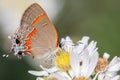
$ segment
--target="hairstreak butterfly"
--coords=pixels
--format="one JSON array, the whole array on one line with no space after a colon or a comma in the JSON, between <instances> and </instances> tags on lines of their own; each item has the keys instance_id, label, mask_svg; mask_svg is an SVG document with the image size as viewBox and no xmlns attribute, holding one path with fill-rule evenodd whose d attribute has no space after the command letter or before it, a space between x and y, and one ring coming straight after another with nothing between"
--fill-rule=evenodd
<instances>
[{"instance_id":1,"label":"hairstreak butterfly","mask_svg":"<svg viewBox=\"0 0 120 80\"><path fill-rule=\"evenodd\" d=\"M34 3L26 9L23 15L21 20L20 27L18 27L18 28L11 39L12 41L12 51L14 51L14 54L19 56L19 57L23 55L29 54L34 57L34 56L38 56L43 57L49 55L49 53L46 53L52 50L56 49L56 48L58 45L58 34L54 26L43 9L36 3Z\"/></svg>"}]
</instances>

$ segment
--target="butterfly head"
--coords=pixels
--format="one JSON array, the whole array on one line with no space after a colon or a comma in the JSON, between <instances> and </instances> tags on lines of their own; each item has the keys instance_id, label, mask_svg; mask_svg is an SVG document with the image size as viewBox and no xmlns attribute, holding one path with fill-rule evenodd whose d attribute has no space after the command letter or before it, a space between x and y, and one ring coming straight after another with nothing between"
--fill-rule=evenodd
<instances>
[{"instance_id":1,"label":"butterfly head","mask_svg":"<svg viewBox=\"0 0 120 80\"><path fill-rule=\"evenodd\" d=\"M19 57L23 56L25 51L24 41L23 40L21 34L15 33L17 34L13 34L15 35L11 38L12 42L12 49L11 47L12 54L13 52L15 56L16 55Z\"/></svg>"}]
</instances>

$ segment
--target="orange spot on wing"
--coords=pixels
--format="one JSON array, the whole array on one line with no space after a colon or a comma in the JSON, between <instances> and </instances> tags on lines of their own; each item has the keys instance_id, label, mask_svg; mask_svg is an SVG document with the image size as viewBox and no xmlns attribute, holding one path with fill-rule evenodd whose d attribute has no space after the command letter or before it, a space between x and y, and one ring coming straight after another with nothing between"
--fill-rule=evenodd
<instances>
[{"instance_id":1,"label":"orange spot on wing","mask_svg":"<svg viewBox=\"0 0 120 80\"><path fill-rule=\"evenodd\" d=\"M33 30L27 37L29 39L34 35L37 33L37 29L35 27Z\"/></svg>"},{"instance_id":2,"label":"orange spot on wing","mask_svg":"<svg viewBox=\"0 0 120 80\"><path fill-rule=\"evenodd\" d=\"M29 46L27 46L28 48L27 49L28 51L32 48L29 44Z\"/></svg>"},{"instance_id":3,"label":"orange spot on wing","mask_svg":"<svg viewBox=\"0 0 120 80\"><path fill-rule=\"evenodd\" d=\"M56 39L57 37L55 44L56 48L57 47L59 43L58 34L56 31Z\"/></svg>"},{"instance_id":4,"label":"orange spot on wing","mask_svg":"<svg viewBox=\"0 0 120 80\"><path fill-rule=\"evenodd\" d=\"M28 53L33 56L32 51L30 49L33 47L31 45L27 45L26 53Z\"/></svg>"},{"instance_id":5,"label":"orange spot on wing","mask_svg":"<svg viewBox=\"0 0 120 80\"><path fill-rule=\"evenodd\" d=\"M27 46L26 53L28 53L33 56L31 49L33 47L29 44L31 44L31 38L37 33L37 29L35 27L32 32L28 34L28 37L27 35L28 40L25 41L25 46Z\"/></svg>"},{"instance_id":6,"label":"orange spot on wing","mask_svg":"<svg viewBox=\"0 0 120 80\"><path fill-rule=\"evenodd\" d=\"M59 42L59 37L57 32L55 28L56 27L54 27L56 39L55 43L54 43L56 47L58 46Z\"/></svg>"},{"instance_id":7,"label":"orange spot on wing","mask_svg":"<svg viewBox=\"0 0 120 80\"><path fill-rule=\"evenodd\" d=\"M29 38L27 41L26 39L25 45L27 46L31 44L31 42Z\"/></svg>"},{"instance_id":8,"label":"orange spot on wing","mask_svg":"<svg viewBox=\"0 0 120 80\"><path fill-rule=\"evenodd\" d=\"M31 42L29 38L28 40L26 40L25 44L27 47L26 51L31 51L29 50L33 47L29 44L31 44Z\"/></svg>"},{"instance_id":9,"label":"orange spot on wing","mask_svg":"<svg viewBox=\"0 0 120 80\"><path fill-rule=\"evenodd\" d=\"M43 14L39 16L32 22L32 26L34 27L37 22L42 19L45 15L46 14Z\"/></svg>"}]
</instances>

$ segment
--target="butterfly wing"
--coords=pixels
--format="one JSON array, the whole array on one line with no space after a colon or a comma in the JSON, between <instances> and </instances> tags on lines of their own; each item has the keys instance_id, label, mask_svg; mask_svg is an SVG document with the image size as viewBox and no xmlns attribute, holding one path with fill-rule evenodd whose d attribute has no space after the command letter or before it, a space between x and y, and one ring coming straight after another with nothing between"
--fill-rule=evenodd
<instances>
[{"instance_id":1,"label":"butterfly wing","mask_svg":"<svg viewBox=\"0 0 120 80\"><path fill-rule=\"evenodd\" d=\"M52 49L56 48L56 47L58 44L58 35L56 30L54 26L50 20L49 19L45 12L38 4L35 3L33 4L29 7L27 7L29 8L25 10L27 11L25 11L21 20L21 26L18 31L19 32L23 34L23 38L25 39L25 46L27 46L27 48L26 52L28 52L32 55L34 56L39 55L43 56L46 55L47 52Z\"/></svg>"}]
</instances>

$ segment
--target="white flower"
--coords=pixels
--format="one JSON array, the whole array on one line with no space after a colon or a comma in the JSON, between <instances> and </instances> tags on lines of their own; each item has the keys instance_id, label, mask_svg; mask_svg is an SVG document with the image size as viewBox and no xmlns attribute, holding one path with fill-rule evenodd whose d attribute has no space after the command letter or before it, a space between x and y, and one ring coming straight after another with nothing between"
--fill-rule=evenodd
<instances>
[{"instance_id":1,"label":"white flower","mask_svg":"<svg viewBox=\"0 0 120 80\"><path fill-rule=\"evenodd\" d=\"M56 78L58 80L72 80L69 75L65 72L56 72L58 73L53 73L48 77L51 78Z\"/></svg>"},{"instance_id":2,"label":"white flower","mask_svg":"<svg viewBox=\"0 0 120 80\"><path fill-rule=\"evenodd\" d=\"M89 37L88 36L84 36L81 40L78 41L78 45L79 44L89 45L88 44Z\"/></svg>"},{"instance_id":3,"label":"white flower","mask_svg":"<svg viewBox=\"0 0 120 80\"><path fill-rule=\"evenodd\" d=\"M74 44L70 37L68 35L66 38L62 38L61 41L62 42L60 42L62 47L65 46L73 46Z\"/></svg>"},{"instance_id":4,"label":"white flower","mask_svg":"<svg viewBox=\"0 0 120 80\"><path fill-rule=\"evenodd\" d=\"M53 73L59 70L57 67L53 67L48 69L43 67L43 66L40 65L40 67L41 67L43 71L35 71L29 70L28 73L29 73L36 76L48 76L50 74L48 73Z\"/></svg>"},{"instance_id":5,"label":"white flower","mask_svg":"<svg viewBox=\"0 0 120 80\"><path fill-rule=\"evenodd\" d=\"M120 69L120 57L115 56L107 66L105 66L105 68L101 71L100 72L98 76L98 80L116 80L120 79L120 78L119 74L118 76L117 73ZM106 55L106 54L105 53L105 55Z\"/></svg>"},{"instance_id":6,"label":"white flower","mask_svg":"<svg viewBox=\"0 0 120 80\"><path fill-rule=\"evenodd\" d=\"M68 73L59 71L59 69L55 67L51 68L52 69L47 69L42 66L39 66L44 70L42 71L30 71L32 70L28 71L28 72L33 75L38 76L36 80L49 80L47 79L52 80L71 80L71 78L66 74ZM44 77L43 78L43 76L44 76Z\"/></svg>"},{"instance_id":7,"label":"white flower","mask_svg":"<svg viewBox=\"0 0 120 80\"><path fill-rule=\"evenodd\" d=\"M57 73L52 73L46 77L41 78L43 77L37 77L37 79L35 80L73 80L64 72L55 72Z\"/></svg>"},{"instance_id":8,"label":"white flower","mask_svg":"<svg viewBox=\"0 0 120 80\"><path fill-rule=\"evenodd\" d=\"M89 37L86 36L84 37L76 43L79 44L75 46L74 51L76 50L76 53L81 53L88 45L88 43Z\"/></svg>"},{"instance_id":9,"label":"white flower","mask_svg":"<svg viewBox=\"0 0 120 80\"><path fill-rule=\"evenodd\" d=\"M70 63L72 69L71 73L72 71L71 76L74 77L79 78L84 77L85 79L89 79L92 74L93 73L97 63L98 59L98 51L97 53L96 48L94 49L91 48L91 51L89 48L90 51L87 50L87 47L86 49L82 51L83 52L79 54L75 54L77 53L73 51L71 54L70 61L71 65ZM92 50L93 52L91 52ZM90 54L92 53L92 55Z\"/></svg>"},{"instance_id":10,"label":"white flower","mask_svg":"<svg viewBox=\"0 0 120 80\"><path fill-rule=\"evenodd\" d=\"M44 70L42 71L27 71L31 74L38 76L37 80L120 80L120 75L117 74L118 71L120 71L120 58L116 56L116 58L115 56L109 64L108 60L110 56L108 53L104 53L103 58L98 58L99 56L96 46L97 43L94 41L90 41L92 42L88 43L89 37L85 36L80 40L78 42L76 46L69 37L63 38L61 41L61 48L59 48L59 50L55 52L55 56L53 60L55 66L52 66L54 67L48 69L43 67L44 66L39 66Z\"/></svg>"},{"instance_id":11,"label":"white flower","mask_svg":"<svg viewBox=\"0 0 120 80\"><path fill-rule=\"evenodd\" d=\"M58 67L64 71L67 71L68 72L68 76L70 76L72 80L75 78L77 79L86 78L84 79L89 79L92 74L93 73L97 63L98 59L98 54L96 46L96 42L92 41L88 46L88 41L89 37L83 37L82 40L78 41L82 43L78 43L78 45L77 46L73 46L71 51L69 52L65 47L66 51L65 49L66 52L62 51L61 50L59 56L57 56L55 60L56 60L56 63Z\"/></svg>"},{"instance_id":12,"label":"white flower","mask_svg":"<svg viewBox=\"0 0 120 80\"><path fill-rule=\"evenodd\" d=\"M74 44L70 37L68 35L66 38L62 38L60 42L60 47L65 51L71 51L72 47L73 49Z\"/></svg>"},{"instance_id":13,"label":"white flower","mask_svg":"<svg viewBox=\"0 0 120 80\"><path fill-rule=\"evenodd\" d=\"M104 76L106 75L101 73L98 77L98 80L119 80L120 79L120 75L112 76L114 77Z\"/></svg>"}]
</instances>

